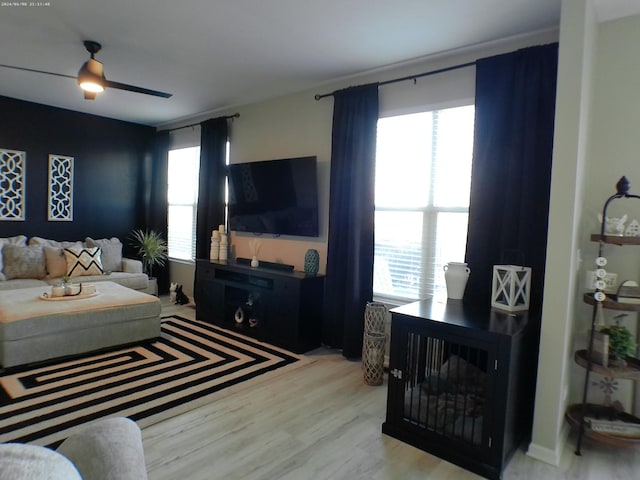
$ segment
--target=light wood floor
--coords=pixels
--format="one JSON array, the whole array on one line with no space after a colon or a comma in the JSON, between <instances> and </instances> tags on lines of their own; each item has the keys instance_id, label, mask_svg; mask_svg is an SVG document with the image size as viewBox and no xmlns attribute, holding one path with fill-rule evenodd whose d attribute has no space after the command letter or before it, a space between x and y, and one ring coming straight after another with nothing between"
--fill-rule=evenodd
<instances>
[{"instance_id":1,"label":"light wood floor","mask_svg":"<svg viewBox=\"0 0 640 480\"><path fill-rule=\"evenodd\" d=\"M311 360L304 365L265 381L259 377L243 384L242 388L203 407L144 428L143 435L149 480L236 480L371 479L375 480L438 479L456 480L481 478L456 466L380 433L386 409L386 387L366 386L363 381L360 363L347 361L335 351L317 350L306 356ZM581 458L572 453L573 439L566 449L561 467L554 467L527 457L523 451L517 451L502 477L507 480L614 479L640 479L640 453L586 443ZM163 314L175 314L195 318L194 308L173 306L163 298Z\"/></svg>"}]
</instances>

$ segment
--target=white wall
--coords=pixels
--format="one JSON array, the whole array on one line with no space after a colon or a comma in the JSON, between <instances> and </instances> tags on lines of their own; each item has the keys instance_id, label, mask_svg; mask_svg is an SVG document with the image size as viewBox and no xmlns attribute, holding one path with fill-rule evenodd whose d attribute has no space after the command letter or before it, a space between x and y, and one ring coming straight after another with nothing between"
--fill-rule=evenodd
<instances>
[{"instance_id":1,"label":"white wall","mask_svg":"<svg viewBox=\"0 0 640 480\"><path fill-rule=\"evenodd\" d=\"M590 104L593 54L596 31L594 12L589 2L566 0L562 3L554 144L545 281L533 432L528 454L551 464L559 464L565 437L561 433L564 426L563 419L568 388L568 372L571 359L571 339L575 304L580 295L576 283L579 266L579 240L582 235L580 222L582 207L583 185Z\"/></svg>"}]
</instances>

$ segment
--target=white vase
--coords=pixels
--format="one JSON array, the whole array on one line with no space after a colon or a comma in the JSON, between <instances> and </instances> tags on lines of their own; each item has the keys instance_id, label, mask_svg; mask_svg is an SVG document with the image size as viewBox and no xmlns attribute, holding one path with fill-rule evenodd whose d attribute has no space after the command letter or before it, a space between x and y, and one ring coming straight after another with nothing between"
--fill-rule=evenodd
<instances>
[{"instance_id":1,"label":"white vase","mask_svg":"<svg viewBox=\"0 0 640 480\"><path fill-rule=\"evenodd\" d=\"M447 295L449 299L462 299L464 294L470 271L466 263L460 262L450 262L443 266L445 279L447 290Z\"/></svg>"},{"instance_id":2,"label":"white vase","mask_svg":"<svg viewBox=\"0 0 640 480\"><path fill-rule=\"evenodd\" d=\"M252 266L250 267L257 268L259 265L259 261L257 256L253 256L250 265Z\"/></svg>"}]
</instances>

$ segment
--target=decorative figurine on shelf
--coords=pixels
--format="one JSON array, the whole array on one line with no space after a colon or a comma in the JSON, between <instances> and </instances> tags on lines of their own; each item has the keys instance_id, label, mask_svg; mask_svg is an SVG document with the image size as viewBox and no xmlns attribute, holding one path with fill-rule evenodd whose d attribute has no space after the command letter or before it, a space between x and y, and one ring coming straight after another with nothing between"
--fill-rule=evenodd
<instances>
[{"instance_id":1,"label":"decorative figurine on shelf","mask_svg":"<svg viewBox=\"0 0 640 480\"><path fill-rule=\"evenodd\" d=\"M621 217L606 217L605 222L605 234L619 236L623 236L625 229L624 225L627 219L627 215L625 214ZM601 224L603 220L602 214L598 214L598 219Z\"/></svg>"},{"instance_id":2,"label":"decorative figurine on shelf","mask_svg":"<svg viewBox=\"0 0 640 480\"><path fill-rule=\"evenodd\" d=\"M636 237L640 236L640 224L637 220L633 219L626 227L624 235L627 237Z\"/></svg>"}]
</instances>

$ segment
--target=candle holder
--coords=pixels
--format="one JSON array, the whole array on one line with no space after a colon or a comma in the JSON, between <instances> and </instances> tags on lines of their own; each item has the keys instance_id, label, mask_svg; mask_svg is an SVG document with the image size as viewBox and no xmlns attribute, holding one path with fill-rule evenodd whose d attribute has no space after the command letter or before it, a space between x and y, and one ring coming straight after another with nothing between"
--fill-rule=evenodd
<instances>
[{"instance_id":1,"label":"candle holder","mask_svg":"<svg viewBox=\"0 0 640 480\"><path fill-rule=\"evenodd\" d=\"M364 378L366 384L375 386L383 384L385 345L386 338L384 334L372 334L364 333L364 339L363 356L362 363Z\"/></svg>"},{"instance_id":2,"label":"candle holder","mask_svg":"<svg viewBox=\"0 0 640 480\"><path fill-rule=\"evenodd\" d=\"M363 342L362 365L365 383L369 385L379 385L383 384L384 363L386 340L385 327L387 319L387 309L384 304L376 302L368 302L365 309L364 337Z\"/></svg>"}]
</instances>

